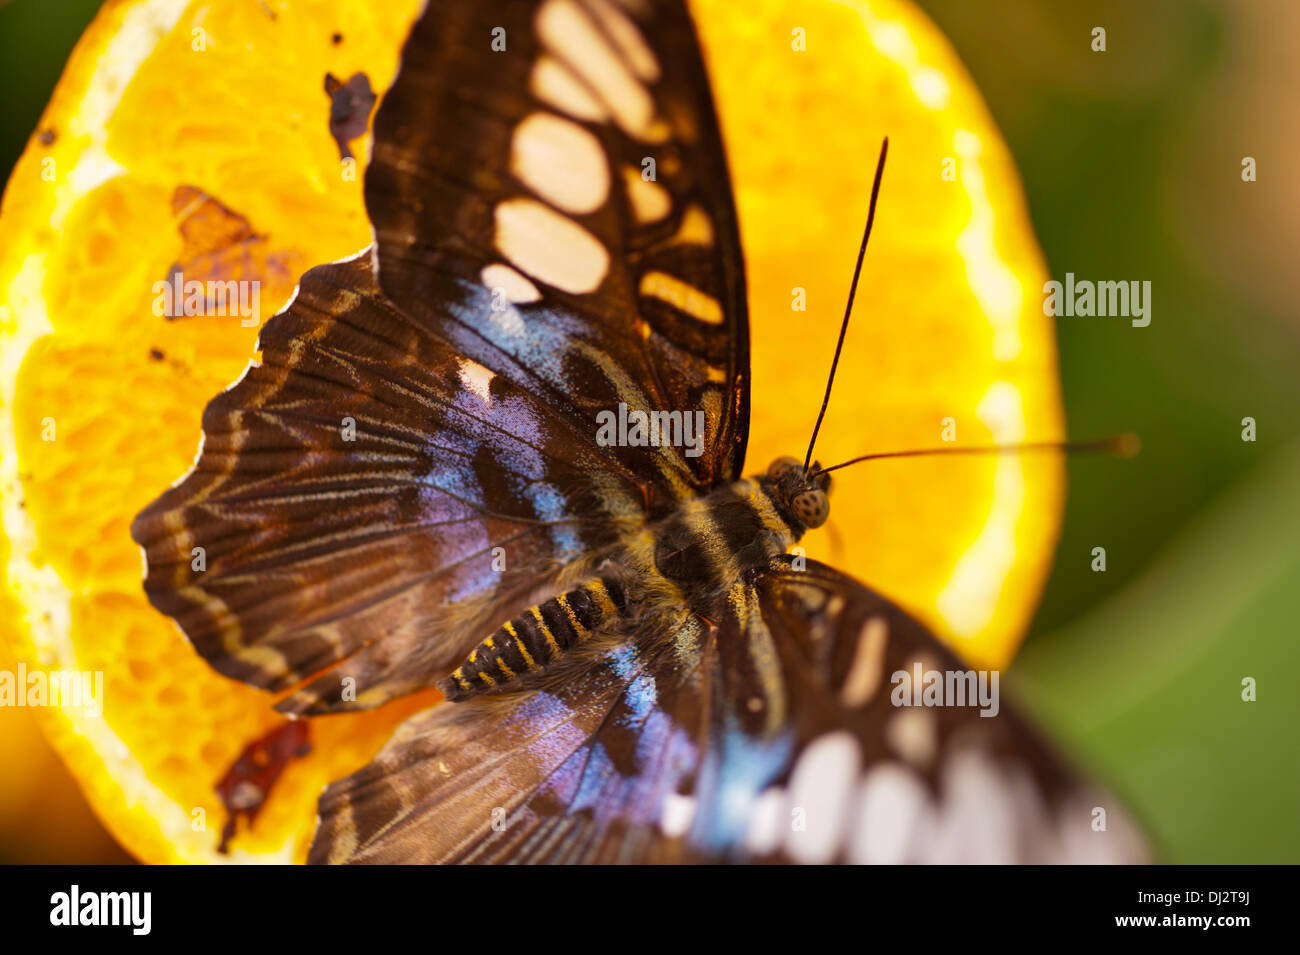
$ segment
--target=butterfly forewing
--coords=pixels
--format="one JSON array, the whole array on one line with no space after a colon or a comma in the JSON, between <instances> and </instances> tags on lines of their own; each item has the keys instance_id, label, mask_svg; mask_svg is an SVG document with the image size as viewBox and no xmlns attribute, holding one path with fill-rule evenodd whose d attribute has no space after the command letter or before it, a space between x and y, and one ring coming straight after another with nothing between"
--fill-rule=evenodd
<instances>
[{"instance_id":1,"label":"butterfly forewing","mask_svg":"<svg viewBox=\"0 0 1300 955\"><path fill-rule=\"evenodd\" d=\"M201 452L191 473L137 517L132 534L147 552L146 591L221 672L279 691L333 667L280 705L291 713L362 707L429 685L532 596L573 580L602 557L619 532L739 471L746 432L747 325L734 213L711 103L690 22L679 3L636 14L606 1L546 0L540 3L432 3L407 43L399 75L376 118L375 160L367 175L366 197L378 245L354 259L310 271L290 307L267 323L259 341L264 361L208 406ZM598 440L598 414L627 408L704 415L694 441L633 448Z\"/></svg>"},{"instance_id":2,"label":"butterfly forewing","mask_svg":"<svg viewBox=\"0 0 1300 955\"><path fill-rule=\"evenodd\" d=\"M613 540L600 495L587 475L600 474L629 500L638 499L637 483L590 443L555 439L574 425L539 399L489 375L386 301L374 287L371 255L307 272L293 306L269 322L260 339L262 361L206 408L202 451L192 472L139 516L132 531L149 556L145 589L157 607L174 616L198 649L221 671L271 689L285 688L346 657L345 663L285 708L359 706L420 687L456 663L477 639L472 616L494 619L494 608L524 599L547 575L599 552ZM356 696L343 693L351 676Z\"/></svg>"},{"instance_id":3,"label":"butterfly forewing","mask_svg":"<svg viewBox=\"0 0 1300 955\"><path fill-rule=\"evenodd\" d=\"M747 430L748 341L743 270L731 191L709 89L690 19L681 2L622 4L612 0L551 0L499 3L460 0L431 4L405 46L400 75L377 114L374 157L366 178L366 203L377 235L380 285L393 300L446 330L465 354L588 420L625 402L631 409L705 413L706 446L687 456L680 447L617 449L626 466L663 486L658 506L740 474Z\"/></svg>"}]
</instances>

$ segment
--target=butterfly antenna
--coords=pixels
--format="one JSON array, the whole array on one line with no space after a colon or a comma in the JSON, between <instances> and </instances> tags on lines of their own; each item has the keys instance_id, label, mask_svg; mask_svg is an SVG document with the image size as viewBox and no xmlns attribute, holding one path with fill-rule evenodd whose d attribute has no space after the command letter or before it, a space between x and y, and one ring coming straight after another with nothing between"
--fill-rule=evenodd
<instances>
[{"instance_id":1,"label":"butterfly antenna","mask_svg":"<svg viewBox=\"0 0 1300 955\"><path fill-rule=\"evenodd\" d=\"M971 455L1013 453L1039 451L1060 451L1070 453L1087 453L1092 452L1111 453L1121 457L1134 457L1140 449L1140 441L1136 434L1128 433L1098 440L1069 442L1063 441L1047 441L1000 445L917 449L869 454L829 467L819 469L812 477L832 472L865 461L894 458L943 455Z\"/></svg>"},{"instance_id":2,"label":"butterfly antenna","mask_svg":"<svg viewBox=\"0 0 1300 955\"><path fill-rule=\"evenodd\" d=\"M840 330L825 393L805 459L804 469L806 472L811 462L816 440L827 409L836 371L846 334L865 253L873 222L888 148L888 136L883 141L877 164L870 200L868 215L860 248L858 254L845 311Z\"/></svg>"}]
</instances>

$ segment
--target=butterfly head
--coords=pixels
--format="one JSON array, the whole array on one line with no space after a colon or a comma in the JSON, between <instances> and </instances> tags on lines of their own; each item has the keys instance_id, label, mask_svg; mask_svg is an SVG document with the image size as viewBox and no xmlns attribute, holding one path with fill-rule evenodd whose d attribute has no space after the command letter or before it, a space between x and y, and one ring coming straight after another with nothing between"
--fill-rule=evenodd
<instances>
[{"instance_id":1,"label":"butterfly head","mask_svg":"<svg viewBox=\"0 0 1300 955\"><path fill-rule=\"evenodd\" d=\"M814 462L810 469L805 469L802 462L792 457L779 457L770 465L764 479L768 486L769 494L786 521L793 526L810 529L822 526L829 517L829 492L831 480L829 473L818 473L819 465Z\"/></svg>"}]
</instances>

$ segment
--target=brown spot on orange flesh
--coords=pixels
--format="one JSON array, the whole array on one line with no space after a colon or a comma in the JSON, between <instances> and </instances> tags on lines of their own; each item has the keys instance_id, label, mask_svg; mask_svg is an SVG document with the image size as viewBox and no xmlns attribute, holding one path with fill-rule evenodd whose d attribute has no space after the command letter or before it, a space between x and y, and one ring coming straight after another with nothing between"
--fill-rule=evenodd
<instances>
[{"instance_id":1,"label":"brown spot on orange flesh","mask_svg":"<svg viewBox=\"0 0 1300 955\"><path fill-rule=\"evenodd\" d=\"M345 83L327 72L324 83L325 92L331 97L329 129L338 146L341 159L347 159L353 156L348 143L365 133L376 98L367 75L363 72L353 74Z\"/></svg>"},{"instance_id":2,"label":"brown spot on orange flesh","mask_svg":"<svg viewBox=\"0 0 1300 955\"><path fill-rule=\"evenodd\" d=\"M171 313L166 315L169 320L189 314L206 315L214 310L215 301L205 297L202 311L188 313L183 306L185 301L184 283L244 281L273 285L287 283L296 269L291 255L281 252L270 252L271 244L269 238L256 232L247 218L226 206L214 197L191 184L176 187L172 197L172 209L183 244L181 259L172 265L166 277L167 283L181 283L174 291Z\"/></svg>"},{"instance_id":3,"label":"brown spot on orange flesh","mask_svg":"<svg viewBox=\"0 0 1300 955\"><path fill-rule=\"evenodd\" d=\"M307 721L287 721L271 732L249 744L214 788L228 812L218 851L223 854L228 853L228 843L235 833L239 817L244 816L251 825L289 761L306 755L311 748L308 742L309 730Z\"/></svg>"}]
</instances>

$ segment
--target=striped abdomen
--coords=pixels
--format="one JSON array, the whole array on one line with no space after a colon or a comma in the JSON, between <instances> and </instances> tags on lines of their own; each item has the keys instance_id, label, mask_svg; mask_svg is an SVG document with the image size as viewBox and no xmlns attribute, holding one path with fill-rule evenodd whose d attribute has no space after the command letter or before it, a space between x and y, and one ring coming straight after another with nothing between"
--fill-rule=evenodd
<instances>
[{"instance_id":1,"label":"striped abdomen","mask_svg":"<svg viewBox=\"0 0 1300 955\"><path fill-rule=\"evenodd\" d=\"M497 630L473 651L462 665L438 685L448 700L458 701L495 688L510 686L529 674L537 672L599 630L616 623L626 610L624 590L614 577L598 577L587 581L570 591L530 608Z\"/></svg>"}]
</instances>

